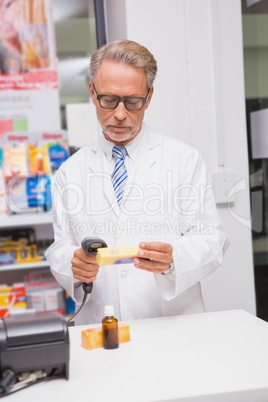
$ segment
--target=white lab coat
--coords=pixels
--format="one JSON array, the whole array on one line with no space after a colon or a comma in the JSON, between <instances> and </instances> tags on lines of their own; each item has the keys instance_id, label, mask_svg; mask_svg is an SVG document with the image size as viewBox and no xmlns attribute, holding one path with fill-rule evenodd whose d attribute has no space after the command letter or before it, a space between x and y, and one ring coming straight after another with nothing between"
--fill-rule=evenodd
<instances>
[{"instance_id":1,"label":"white lab coat","mask_svg":"<svg viewBox=\"0 0 268 402\"><path fill-rule=\"evenodd\" d=\"M191 313L203 312L204 308L201 291L200 281L221 265L224 253L228 245L228 239L218 216L211 188L207 180L206 168L200 154L187 144L155 132L143 123L142 134L142 145L136 157L135 166L130 172L121 209L117 205L107 166L107 160L99 141L78 151L61 166L56 175L53 188L53 199L54 227L55 241L47 251L52 273L60 285L67 290L78 304L82 302L83 292L80 282L74 279L71 269L71 260L75 249L79 248L82 240L88 236L103 238L110 247L136 245L143 241L162 241L170 243L173 247L173 258L175 269L171 275L167 276L152 273L135 268L132 263L100 267L99 273L94 283L92 292L83 308L76 318L76 324L100 323L103 317L104 306L112 304L115 309L115 316L121 321L134 319Z\"/></svg>"}]
</instances>

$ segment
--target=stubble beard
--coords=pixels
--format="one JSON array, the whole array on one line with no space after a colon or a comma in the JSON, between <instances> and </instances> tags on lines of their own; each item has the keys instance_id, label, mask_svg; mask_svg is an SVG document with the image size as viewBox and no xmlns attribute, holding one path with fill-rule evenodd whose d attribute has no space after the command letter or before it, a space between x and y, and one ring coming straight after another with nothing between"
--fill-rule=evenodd
<instances>
[{"instance_id":1,"label":"stubble beard","mask_svg":"<svg viewBox=\"0 0 268 402\"><path fill-rule=\"evenodd\" d=\"M131 127L130 131L126 134L119 135L121 134L116 135L110 131L108 127L106 127L110 125L108 124L104 127L103 128L103 132L106 137L110 137L108 138L113 142L120 142L120 143L128 141L130 139L134 138L139 132L141 128L142 124L140 124L136 127L134 129L132 128Z\"/></svg>"}]
</instances>

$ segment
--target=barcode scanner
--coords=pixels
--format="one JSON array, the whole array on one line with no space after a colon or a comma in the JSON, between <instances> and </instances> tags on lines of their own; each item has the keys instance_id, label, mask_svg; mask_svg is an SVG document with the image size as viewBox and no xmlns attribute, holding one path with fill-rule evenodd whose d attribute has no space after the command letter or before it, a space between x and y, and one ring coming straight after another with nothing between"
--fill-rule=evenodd
<instances>
[{"instance_id":1,"label":"barcode scanner","mask_svg":"<svg viewBox=\"0 0 268 402\"><path fill-rule=\"evenodd\" d=\"M105 241L97 237L93 238L91 237L87 237L82 240L81 245L86 254L92 255L96 255L99 248L103 248L107 247L107 245ZM84 283L83 282L82 287L84 291L84 295L82 303L80 307L77 311L68 321L69 322L80 312L85 303L87 295L91 293L92 291L93 286L93 282L87 282L89 283Z\"/></svg>"},{"instance_id":2,"label":"barcode scanner","mask_svg":"<svg viewBox=\"0 0 268 402\"><path fill-rule=\"evenodd\" d=\"M106 242L101 239L96 237L97 238L86 237L81 243L81 245L84 251L88 254L92 255L96 255L99 248L103 248L107 247L107 246ZM93 282L88 282L90 283L83 283L82 285L83 289L86 294L90 294L92 291L93 286Z\"/></svg>"}]
</instances>

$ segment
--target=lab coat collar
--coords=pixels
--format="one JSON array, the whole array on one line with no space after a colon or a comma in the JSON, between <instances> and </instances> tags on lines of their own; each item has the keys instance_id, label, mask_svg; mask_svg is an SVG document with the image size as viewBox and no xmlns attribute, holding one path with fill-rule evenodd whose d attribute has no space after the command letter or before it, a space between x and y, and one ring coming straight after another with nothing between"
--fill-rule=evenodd
<instances>
[{"instance_id":1,"label":"lab coat collar","mask_svg":"<svg viewBox=\"0 0 268 402\"><path fill-rule=\"evenodd\" d=\"M97 178L100 182L103 188L104 194L115 213L118 217L120 212L118 204L116 200L112 182L109 178L108 169L109 168L105 169L105 165L107 160L104 154L105 152L103 148L101 140L100 139L92 144L90 155L89 153L88 167L91 173L95 174Z\"/></svg>"},{"instance_id":2,"label":"lab coat collar","mask_svg":"<svg viewBox=\"0 0 268 402\"><path fill-rule=\"evenodd\" d=\"M132 169L130 177L129 177L122 201L122 203L126 201L134 185L138 184L142 177L146 174L148 174L148 172L155 163L160 160L161 156L161 152L162 136L154 132L150 127L143 123L142 131L143 137L142 135L141 145L138 150L135 159L139 158L139 162L136 166L136 169Z\"/></svg>"}]
</instances>

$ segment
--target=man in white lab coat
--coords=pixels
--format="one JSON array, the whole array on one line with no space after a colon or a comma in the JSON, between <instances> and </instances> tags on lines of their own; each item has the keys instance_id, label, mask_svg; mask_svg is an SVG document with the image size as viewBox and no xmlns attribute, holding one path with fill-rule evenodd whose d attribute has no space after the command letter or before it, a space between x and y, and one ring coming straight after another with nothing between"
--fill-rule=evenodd
<instances>
[{"instance_id":1,"label":"man in white lab coat","mask_svg":"<svg viewBox=\"0 0 268 402\"><path fill-rule=\"evenodd\" d=\"M157 69L156 61L149 51L135 42L125 40L111 43L97 50L92 57L90 69L91 79L89 86L91 95L103 133L96 142L81 149L66 161L58 171L54 182L53 199L54 227L55 241L46 253L52 272L59 284L69 292L79 306L82 302L84 293L82 283L94 282L92 292L88 295L86 303L76 319L77 324L100 323L105 305L114 305L115 315L119 320L126 320L200 312L204 312L200 281L221 265L228 241L217 212L211 188L208 182L205 165L199 153L187 144L155 132L143 122L145 111L149 106L153 93L153 84ZM132 263L98 267L95 256L86 254L81 247L81 241L89 236L102 238L109 247L139 245L141 249ZM121 195L115 194L111 177L116 163L112 150L114 145L122 146L125 153L123 178L124 184Z\"/></svg>"}]
</instances>

